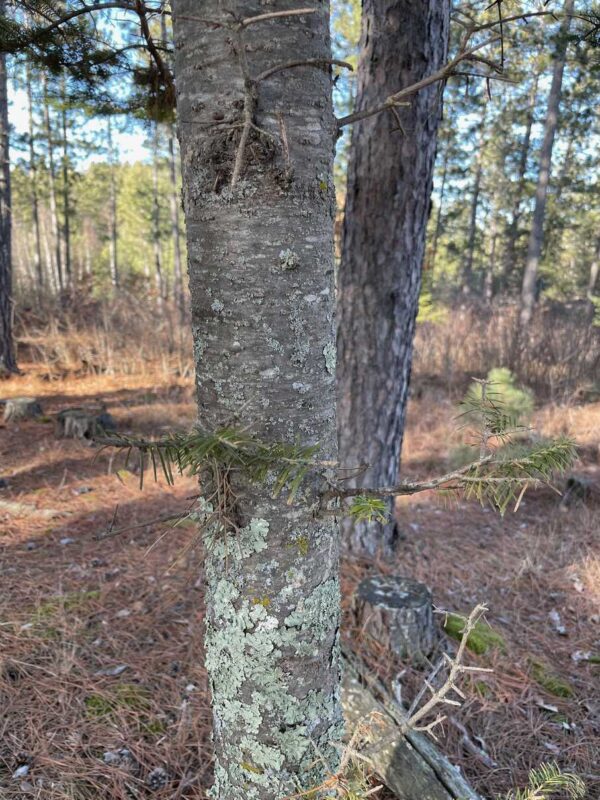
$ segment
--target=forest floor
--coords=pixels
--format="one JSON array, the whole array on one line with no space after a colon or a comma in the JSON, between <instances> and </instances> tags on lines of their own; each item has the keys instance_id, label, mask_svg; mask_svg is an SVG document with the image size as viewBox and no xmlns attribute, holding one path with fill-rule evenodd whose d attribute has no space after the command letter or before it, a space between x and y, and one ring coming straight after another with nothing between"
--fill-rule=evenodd
<instances>
[{"instance_id":1,"label":"forest floor","mask_svg":"<svg viewBox=\"0 0 600 800\"><path fill-rule=\"evenodd\" d=\"M72 440L55 440L50 416L63 408L102 399L121 431L147 435L189 428L195 417L191 380L147 376L68 378L46 382L35 368L0 385L1 396L35 395L42 401L44 419L0 427L0 524L0 796L4 799L35 797L53 800L204 797L210 774L210 713L201 653L203 577L196 530L190 525L159 521L184 514L193 502L195 480L182 477L173 488L147 475L141 491L135 466L124 467L122 457ZM344 561L344 607L348 612L351 590L360 578L374 570L414 576L431 586L437 607L466 614L480 601L489 606L488 620L505 644L482 655L469 654L469 663L494 668L463 682L465 702L439 732L440 745L483 795L492 799L526 782L528 769L553 759L586 779L589 798L600 798L598 755L600 736L600 505L594 497L561 513L557 494L549 490L528 493L518 511L502 518L476 504L424 495L401 501L397 511L404 534L396 560L378 564ZM410 405L403 474L420 477L446 468L458 443L451 400L425 394ZM582 459L575 469L600 487L600 403L577 407L542 407L536 414L536 425L546 434L572 434L582 446ZM345 633L383 677L393 678L404 668L351 627L347 612ZM409 693L424 677L407 667L402 677Z\"/></svg>"}]
</instances>

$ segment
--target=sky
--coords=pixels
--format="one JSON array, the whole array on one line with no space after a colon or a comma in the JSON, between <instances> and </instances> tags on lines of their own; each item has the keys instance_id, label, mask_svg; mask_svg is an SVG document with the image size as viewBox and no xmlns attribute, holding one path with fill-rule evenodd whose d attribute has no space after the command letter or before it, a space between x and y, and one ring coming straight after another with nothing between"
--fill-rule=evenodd
<instances>
[{"instance_id":1,"label":"sky","mask_svg":"<svg viewBox=\"0 0 600 800\"><path fill-rule=\"evenodd\" d=\"M117 121L114 127L113 138L121 162L133 162L148 159L149 153L145 146L146 136L141 126L128 123L127 130L119 130L122 125ZM14 145L16 138L28 134L28 119L27 96L25 90L17 87L12 80L9 84L9 122L14 132L11 150L17 159L25 153ZM78 138L92 139L102 133L106 123L100 119L86 119L84 123L78 125ZM90 153L78 160L80 167L84 168L92 163L106 160L106 153L100 151ZM34 115L36 110L34 105Z\"/></svg>"}]
</instances>

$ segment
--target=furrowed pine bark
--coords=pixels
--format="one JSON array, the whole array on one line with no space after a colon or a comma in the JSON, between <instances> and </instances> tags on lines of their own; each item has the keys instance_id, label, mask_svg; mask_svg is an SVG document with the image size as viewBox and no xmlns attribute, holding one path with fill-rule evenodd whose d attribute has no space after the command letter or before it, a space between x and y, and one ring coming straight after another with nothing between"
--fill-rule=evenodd
<instances>
[{"instance_id":1,"label":"furrowed pine bark","mask_svg":"<svg viewBox=\"0 0 600 800\"><path fill-rule=\"evenodd\" d=\"M237 30L227 26L270 11L260 0L236 0L223 9L220 0L204 0L201 17L221 23L220 27L193 20L199 9L196 0L173 0L179 127L200 425L209 432L225 425L247 428L262 440L319 443L319 458L336 459L333 258L334 194L332 164L335 133L329 67L306 66L280 71L257 85L251 79L268 68L295 60L330 59L328 2L304 0L301 6L315 13L271 18ZM231 476L238 530L227 536L206 530L206 665L212 689L215 767L214 797L220 800L278 800L316 786L337 763L335 743L340 737L338 627L339 623L338 532L334 518L318 514L319 487L308 478L299 496L288 506L285 496L274 499L271 486L248 485L238 473ZM295 0L279 0L277 12L299 8ZM239 128L249 117L257 127ZM241 153L238 144L247 133L247 145Z\"/></svg>"},{"instance_id":2,"label":"furrowed pine bark","mask_svg":"<svg viewBox=\"0 0 600 800\"><path fill-rule=\"evenodd\" d=\"M411 98L410 108L397 108L399 119L391 112L367 118L354 125L349 169L338 296L338 420L340 463L345 467L368 466L356 481L367 487L391 485L397 482L413 349L413 336L419 296L441 101L441 86L433 85ZM449 0L426 0L418 4L404 0L364 0L361 51L358 69L357 111L372 106L404 86L408 86L440 68L448 56ZM352 550L372 553L381 545L394 546L396 526L348 522L344 533Z\"/></svg>"},{"instance_id":3,"label":"furrowed pine bark","mask_svg":"<svg viewBox=\"0 0 600 800\"><path fill-rule=\"evenodd\" d=\"M527 329L532 317L537 295L536 287L540 260L544 241L544 223L552 163L553 147L558 124L564 70L566 62L568 43L568 36L575 0L566 0L563 10L564 16L560 28L556 52L554 60L551 86L549 91L543 141L541 147L533 217L530 231L527 256L523 278L521 293L520 330Z\"/></svg>"},{"instance_id":4,"label":"furrowed pine bark","mask_svg":"<svg viewBox=\"0 0 600 800\"><path fill-rule=\"evenodd\" d=\"M6 57L5 53L0 53L0 374L16 372L17 368L15 356L12 329L12 296L11 201L9 134L7 82ZM5 14L5 1L0 0L0 14Z\"/></svg>"}]
</instances>

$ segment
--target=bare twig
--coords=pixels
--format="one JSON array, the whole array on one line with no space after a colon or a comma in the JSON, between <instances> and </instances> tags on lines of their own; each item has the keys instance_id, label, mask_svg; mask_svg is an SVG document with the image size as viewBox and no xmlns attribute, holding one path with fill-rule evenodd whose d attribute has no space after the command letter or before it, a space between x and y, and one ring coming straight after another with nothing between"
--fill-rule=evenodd
<instances>
[{"instance_id":1,"label":"bare twig","mask_svg":"<svg viewBox=\"0 0 600 800\"><path fill-rule=\"evenodd\" d=\"M350 488L333 485L330 492L331 496L343 498L361 495L379 497L384 496L409 495L432 489L438 488L459 479L463 481L470 481L466 475L473 467L485 464L491 461L493 456L489 455L484 459L425 482L404 482L392 487L368 488ZM473 480L481 481L481 477Z\"/></svg>"},{"instance_id":2,"label":"bare twig","mask_svg":"<svg viewBox=\"0 0 600 800\"><path fill-rule=\"evenodd\" d=\"M297 16L316 13L316 10L312 8L300 8L284 11L270 12L243 19L239 23L242 28L244 28L257 23L273 19L293 16Z\"/></svg>"},{"instance_id":3,"label":"bare twig","mask_svg":"<svg viewBox=\"0 0 600 800\"><path fill-rule=\"evenodd\" d=\"M275 66L265 70L253 80L257 83L267 79L278 72L292 68L306 66L311 66L318 67L328 65L333 65L343 67L352 71L353 67L350 63L336 59L324 59L314 58L316 59L299 60L293 61Z\"/></svg>"}]
</instances>

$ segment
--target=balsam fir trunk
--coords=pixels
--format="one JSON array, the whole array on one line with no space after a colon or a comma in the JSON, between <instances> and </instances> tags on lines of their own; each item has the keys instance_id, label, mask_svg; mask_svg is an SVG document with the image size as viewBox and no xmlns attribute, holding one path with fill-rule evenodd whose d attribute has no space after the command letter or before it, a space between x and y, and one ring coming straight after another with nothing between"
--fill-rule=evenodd
<instances>
[{"instance_id":1,"label":"balsam fir trunk","mask_svg":"<svg viewBox=\"0 0 600 800\"><path fill-rule=\"evenodd\" d=\"M11 200L9 136L7 80L6 55L0 52L0 374L17 372L12 331L12 266L11 237ZM5 1L0 0L0 14L5 14Z\"/></svg>"},{"instance_id":2,"label":"balsam fir trunk","mask_svg":"<svg viewBox=\"0 0 600 800\"><path fill-rule=\"evenodd\" d=\"M356 479L364 486L391 486L397 482L412 359L414 328L418 305L441 102L441 87L435 84L412 97L410 107L397 109L404 130L400 130L396 116L390 112L357 122L353 128L339 283L338 362L338 427L341 464L348 468L368 463L368 468ZM449 1L428 0L417 4L403 0L365 0L363 7L361 54L358 69L357 111L375 105L401 87L408 86L444 65L448 49ZM345 540L354 551L372 553L383 544L392 549L396 536L395 524L359 523L346 521Z\"/></svg>"},{"instance_id":3,"label":"balsam fir trunk","mask_svg":"<svg viewBox=\"0 0 600 800\"><path fill-rule=\"evenodd\" d=\"M219 0L204 0L200 14L222 26L193 21L199 12L196 0L173 0L175 63L199 413L199 423L210 432L224 425L246 427L262 440L319 443L319 458L336 459L333 312L333 235L334 197L332 163L335 134L329 67L298 67L281 71L254 87L247 79L275 65L297 60L330 58L328 2L308 0L299 5L315 13L264 20L243 28L243 44L228 24L271 11L261 0L237 0L224 10ZM339 602L338 567L339 534L333 517L318 514L318 488L311 479L291 506L284 497L273 498L270 486L247 485L238 474L232 476L238 531L225 538L206 530L206 664L212 689L215 766L213 796L219 800L278 800L317 785L337 762L334 744L341 736L338 648ZM256 89L255 123L265 134L252 127L245 150L238 156L239 178L232 187L244 109L253 106ZM299 8L293 0L281 0L276 11ZM319 753L330 763L321 765Z\"/></svg>"},{"instance_id":4,"label":"balsam fir trunk","mask_svg":"<svg viewBox=\"0 0 600 800\"><path fill-rule=\"evenodd\" d=\"M564 15L560 30L553 70L552 81L549 93L543 140L540 154L538 178L536 188L534 211L529 238L527 256L522 285L521 295L520 330L527 328L531 320L537 296L537 287L538 269L544 241L544 223L552 163L554 141L557 129L563 78L568 46L567 38L574 6L574 0L566 0L563 11Z\"/></svg>"}]
</instances>

